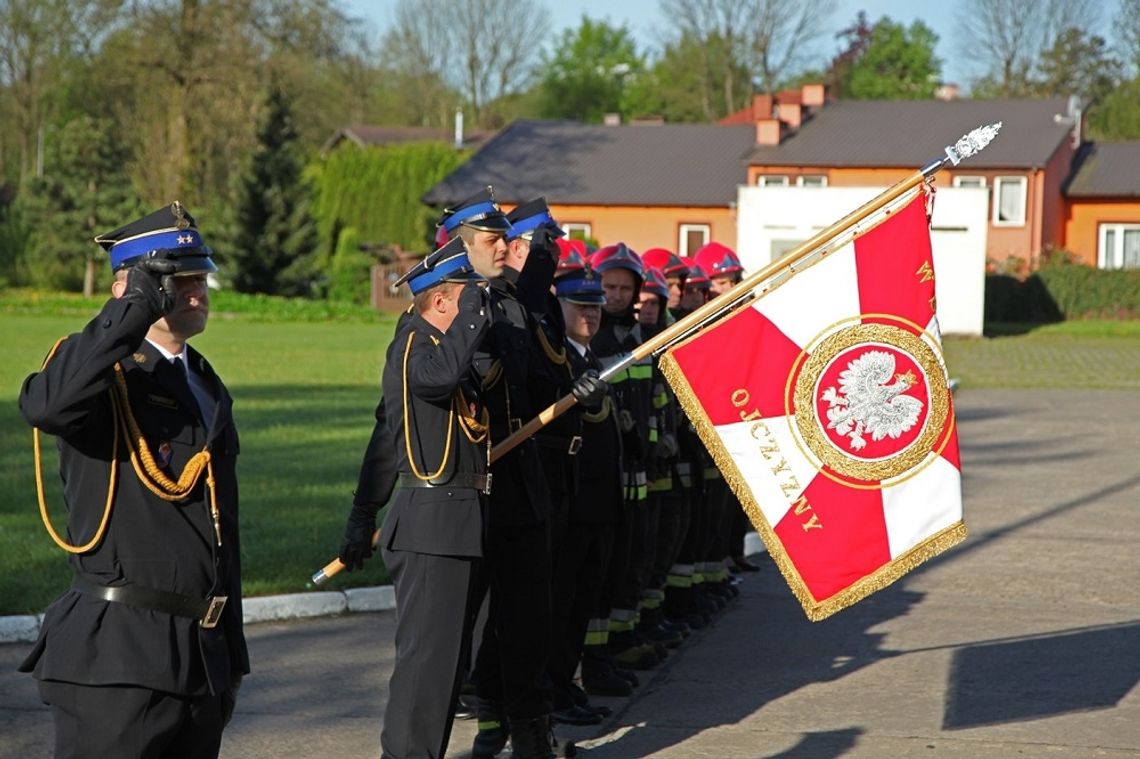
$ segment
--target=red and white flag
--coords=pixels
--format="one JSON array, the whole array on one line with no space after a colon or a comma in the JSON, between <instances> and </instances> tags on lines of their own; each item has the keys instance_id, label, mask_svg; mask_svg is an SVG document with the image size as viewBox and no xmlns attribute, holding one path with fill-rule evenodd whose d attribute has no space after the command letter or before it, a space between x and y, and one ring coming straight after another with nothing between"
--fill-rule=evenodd
<instances>
[{"instance_id":1,"label":"red and white flag","mask_svg":"<svg viewBox=\"0 0 1140 759\"><path fill-rule=\"evenodd\" d=\"M935 277L923 192L847 245L797 272L770 292L669 350L660 364L699 433L811 620L820 620L890 584L915 566L964 540L958 447L952 404L935 311Z\"/></svg>"}]
</instances>

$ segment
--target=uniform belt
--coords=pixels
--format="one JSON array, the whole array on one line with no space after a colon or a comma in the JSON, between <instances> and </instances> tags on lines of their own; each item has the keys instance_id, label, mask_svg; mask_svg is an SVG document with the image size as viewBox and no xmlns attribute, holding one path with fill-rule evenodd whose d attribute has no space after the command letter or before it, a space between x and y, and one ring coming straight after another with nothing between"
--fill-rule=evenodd
<instances>
[{"instance_id":1,"label":"uniform belt","mask_svg":"<svg viewBox=\"0 0 1140 759\"><path fill-rule=\"evenodd\" d=\"M445 481L424 480L408 472L400 472L399 477L399 483L402 488L470 488L478 490L486 494L490 494L492 479L492 475L460 472L453 475Z\"/></svg>"},{"instance_id":2,"label":"uniform belt","mask_svg":"<svg viewBox=\"0 0 1140 759\"><path fill-rule=\"evenodd\" d=\"M140 585L106 586L97 584L82 578L75 578L72 588L80 593L108 601L179 616L197 619L202 628L209 629L216 627L228 598L227 596L215 596L204 599L198 599L176 593L159 590Z\"/></svg>"},{"instance_id":3,"label":"uniform belt","mask_svg":"<svg viewBox=\"0 0 1140 759\"><path fill-rule=\"evenodd\" d=\"M571 436L549 435L538 434L533 437L540 447L557 450L572 456L578 453L582 444L582 437L578 435Z\"/></svg>"}]
</instances>

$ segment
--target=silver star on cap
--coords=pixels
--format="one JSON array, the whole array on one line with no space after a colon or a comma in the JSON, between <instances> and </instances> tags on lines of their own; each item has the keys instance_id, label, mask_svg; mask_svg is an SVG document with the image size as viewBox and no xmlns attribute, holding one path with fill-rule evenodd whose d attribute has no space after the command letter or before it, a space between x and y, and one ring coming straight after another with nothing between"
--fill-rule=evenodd
<instances>
[{"instance_id":1,"label":"silver star on cap","mask_svg":"<svg viewBox=\"0 0 1140 759\"><path fill-rule=\"evenodd\" d=\"M178 244L182 245L191 243L193 239L191 235L178 235L177 240Z\"/></svg>"}]
</instances>

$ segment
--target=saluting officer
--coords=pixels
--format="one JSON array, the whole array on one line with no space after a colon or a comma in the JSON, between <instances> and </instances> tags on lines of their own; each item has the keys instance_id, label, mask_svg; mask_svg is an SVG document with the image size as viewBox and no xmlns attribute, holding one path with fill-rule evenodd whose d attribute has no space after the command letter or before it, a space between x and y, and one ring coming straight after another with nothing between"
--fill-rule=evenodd
<instances>
[{"instance_id":1,"label":"saluting officer","mask_svg":"<svg viewBox=\"0 0 1140 759\"><path fill-rule=\"evenodd\" d=\"M394 442L399 487L381 528L380 547L395 588L397 610L396 651L381 735L383 757L443 757L449 740L454 708L473 615L478 603L475 593L479 559L483 554L484 502L492 484L486 470L490 447L486 414L480 403L478 378L472 373L472 358L489 325L486 294L458 239L425 258L404 276L414 296L413 309L388 348L382 383L387 439Z\"/></svg>"},{"instance_id":2,"label":"saluting officer","mask_svg":"<svg viewBox=\"0 0 1140 759\"><path fill-rule=\"evenodd\" d=\"M57 436L68 521L67 538L51 535L71 556L73 585L48 608L36 646L19 669L35 673L43 700L52 708L58 757L212 757L218 754L223 728L231 715L241 677L250 669L242 627L236 460L238 444L230 396L218 375L187 341L205 329L210 311L206 275L217 270L190 214L178 202L95 239L107 250L114 273L113 296L84 330L59 343L41 370L24 381L19 402L22 415L35 428Z\"/></svg>"}]
</instances>

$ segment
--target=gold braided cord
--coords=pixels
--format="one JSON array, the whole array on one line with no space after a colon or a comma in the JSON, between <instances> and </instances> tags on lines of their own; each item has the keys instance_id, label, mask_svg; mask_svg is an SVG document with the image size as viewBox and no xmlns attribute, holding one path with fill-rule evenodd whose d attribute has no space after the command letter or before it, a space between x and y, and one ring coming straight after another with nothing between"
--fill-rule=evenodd
<instances>
[{"instance_id":1,"label":"gold braided cord","mask_svg":"<svg viewBox=\"0 0 1140 759\"><path fill-rule=\"evenodd\" d=\"M590 412L583 410L582 415L582 419L587 422L594 423L600 423L609 417L613 409L613 403L611 398L608 394L603 400L601 408L596 412Z\"/></svg>"},{"instance_id":2,"label":"gold braided cord","mask_svg":"<svg viewBox=\"0 0 1140 759\"><path fill-rule=\"evenodd\" d=\"M120 434L127 439L130 460L136 474L145 487L161 499L168 501L182 500L194 489L203 471L207 471L207 483L210 493L210 508L217 544L221 546L220 512L218 507L210 452L205 448L190 459L177 482L169 478L157 464L131 410L128 391L121 365L117 362L114 366L115 382L110 393L112 415L115 421L112 425L112 447L108 491L101 520L92 539L83 545L72 545L63 540L50 522L44 492L42 472L42 455L39 428L33 428L33 443L37 492L41 518L50 536L59 547L69 553L77 554L89 552L101 543L109 523L118 476L118 454ZM45 368L66 338L61 338L54 345L44 362L41 371Z\"/></svg>"},{"instance_id":3,"label":"gold braided cord","mask_svg":"<svg viewBox=\"0 0 1140 759\"><path fill-rule=\"evenodd\" d=\"M445 469L450 455L456 411L456 400L453 396L448 418L448 427L443 456L438 469L432 474L423 474L417 466L413 453L411 442L410 428L411 424L407 373L408 361L415 334L413 330L409 334L403 356L402 375L403 383L403 415L404 435L406 452L412 474L420 480L428 481L439 477Z\"/></svg>"},{"instance_id":4,"label":"gold braided cord","mask_svg":"<svg viewBox=\"0 0 1140 759\"><path fill-rule=\"evenodd\" d=\"M488 369L481 382L482 389L487 390L494 386L501 377L503 368L502 363L500 359L496 359Z\"/></svg>"},{"instance_id":5,"label":"gold braided cord","mask_svg":"<svg viewBox=\"0 0 1140 759\"><path fill-rule=\"evenodd\" d=\"M555 365L562 365L566 363L567 359L565 346L563 345L560 350L555 350L549 341L541 325L536 325L535 330L537 334L539 342L547 358Z\"/></svg>"},{"instance_id":6,"label":"gold braided cord","mask_svg":"<svg viewBox=\"0 0 1140 759\"><path fill-rule=\"evenodd\" d=\"M481 419L477 419L468 410L468 404L461 391L457 387L453 400L453 407L457 410L460 427L467 439L474 444L482 443L487 439L490 421L488 410L484 407Z\"/></svg>"}]
</instances>

